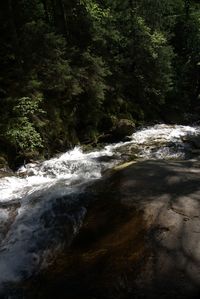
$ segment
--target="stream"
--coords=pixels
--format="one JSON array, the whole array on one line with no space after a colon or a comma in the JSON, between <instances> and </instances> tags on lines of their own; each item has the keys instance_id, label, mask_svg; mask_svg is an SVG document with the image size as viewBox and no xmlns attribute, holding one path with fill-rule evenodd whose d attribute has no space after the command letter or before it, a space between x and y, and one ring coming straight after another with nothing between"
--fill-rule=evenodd
<instances>
[{"instance_id":1,"label":"stream","mask_svg":"<svg viewBox=\"0 0 200 299\"><path fill-rule=\"evenodd\" d=\"M14 176L0 178L0 188L1 192L0 199L0 295L9 294L6 298L15 298L11 290L16 284L33 276L49 266L57 254L69 246L74 238L78 233L87 212L87 194L85 194L85 187L99 179L110 169L124 162L132 161L159 160L184 160L194 158L193 147L188 140L200 134L200 127L158 124L154 126L143 128L129 136L129 141L106 145L102 149L85 152L79 147L44 162L30 163L18 169Z\"/></svg>"}]
</instances>

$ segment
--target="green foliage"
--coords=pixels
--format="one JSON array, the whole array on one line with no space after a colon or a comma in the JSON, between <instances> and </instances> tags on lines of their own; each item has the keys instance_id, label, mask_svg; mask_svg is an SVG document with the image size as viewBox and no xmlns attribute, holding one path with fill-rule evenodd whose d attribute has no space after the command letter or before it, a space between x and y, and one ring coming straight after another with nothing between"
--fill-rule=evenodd
<instances>
[{"instance_id":1,"label":"green foliage","mask_svg":"<svg viewBox=\"0 0 200 299\"><path fill-rule=\"evenodd\" d=\"M76 125L79 136L85 138L85 135L90 134L96 130L102 114L102 109L105 98L106 89L105 78L108 76L109 72L107 68L101 58L93 55L88 51L83 53L81 57L81 66L80 66L77 74L77 78L82 90L77 99L75 104L76 114ZM94 133L91 134L94 135Z\"/></svg>"},{"instance_id":2,"label":"green foliage","mask_svg":"<svg viewBox=\"0 0 200 299\"><path fill-rule=\"evenodd\" d=\"M23 117L29 117L33 115L34 115L35 112L40 113L38 112L43 112L42 109L39 108L40 104L41 104L42 98L36 97L38 98L32 99L28 97L23 97L19 99L18 98L15 105L13 109L13 111L18 117L22 116Z\"/></svg>"},{"instance_id":3,"label":"green foliage","mask_svg":"<svg viewBox=\"0 0 200 299\"><path fill-rule=\"evenodd\" d=\"M43 148L42 142L43 144L42 139L40 135L37 131L32 120L32 119L35 114L44 113L39 106L40 106L42 99L38 97L39 98L32 99L28 97L22 97L22 98L15 100L15 104L11 110L10 116L8 122L4 126L4 132L3 136L7 142L12 146L18 150L24 153L28 150L34 150L38 148Z\"/></svg>"},{"instance_id":4,"label":"green foliage","mask_svg":"<svg viewBox=\"0 0 200 299\"><path fill-rule=\"evenodd\" d=\"M0 106L1 128L0 138L3 148L14 147L16 154L24 155L28 151L36 151L53 153L71 146L80 141L96 140L99 132L106 131L105 119L129 118L141 122L162 118L166 111L175 109L187 112L195 111L199 106L198 101L200 93L200 4L193 0L187 2L183 0L124 0L106 1L88 0L10 0L0 3L0 42L0 98L2 105Z\"/></svg>"},{"instance_id":5,"label":"green foliage","mask_svg":"<svg viewBox=\"0 0 200 299\"><path fill-rule=\"evenodd\" d=\"M40 148L42 148L42 140L40 135L34 128L32 123L30 123L27 117L20 117L16 119L14 118L10 120L6 131L5 136L10 144L23 153L27 150L34 150L39 147Z\"/></svg>"},{"instance_id":6,"label":"green foliage","mask_svg":"<svg viewBox=\"0 0 200 299\"><path fill-rule=\"evenodd\" d=\"M174 50L176 54L176 59L174 63L175 67L175 73L174 82L175 87L172 94L173 104L177 109L182 109L189 111L194 111L199 108L199 104L198 97L200 93L200 84L199 77L200 71L198 63L200 60L200 5L199 10L191 11L191 16L178 17L174 32L175 33L174 37L172 41L174 46Z\"/></svg>"}]
</instances>

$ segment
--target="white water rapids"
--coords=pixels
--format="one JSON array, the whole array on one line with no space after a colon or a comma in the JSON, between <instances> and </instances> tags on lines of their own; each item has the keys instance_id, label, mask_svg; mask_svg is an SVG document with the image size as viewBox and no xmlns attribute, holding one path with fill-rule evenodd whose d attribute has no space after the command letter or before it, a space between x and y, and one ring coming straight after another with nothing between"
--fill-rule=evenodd
<instances>
[{"instance_id":1,"label":"white water rapids","mask_svg":"<svg viewBox=\"0 0 200 299\"><path fill-rule=\"evenodd\" d=\"M84 153L80 147L75 147L74 150L64 153L57 158L53 158L44 162L32 164L28 164L19 169L16 176L12 177L6 177L0 180L0 189L1 191L0 202L12 200L18 198L25 198L32 193L39 190L48 188L62 180L63 186L69 186L73 184L100 178L104 170L110 168L126 159L134 155L134 159L157 159L184 158L188 147L183 141L183 136L200 135L200 127L196 127L172 125L161 125L163 124L145 128L138 131L131 136L130 141L105 146L102 150L95 151L88 153ZM24 173L25 177L19 175Z\"/></svg>"},{"instance_id":2,"label":"white water rapids","mask_svg":"<svg viewBox=\"0 0 200 299\"><path fill-rule=\"evenodd\" d=\"M151 159L185 159L190 151L190 144L184 141L189 137L200 135L200 127L196 127L161 124L139 130L133 134L128 142L122 142L115 144L107 145L102 149L87 153L83 152L81 148L77 147L72 150L50 160L33 164L29 164L19 169L15 176L0 178L0 291L3 285L9 282L17 282L33 274L39 267L43 267L48 260L47 256L67 243L70 244L73 236L78 230L81 224L86 212L84 205L77 194L84 192L84 184L100 178L105 171L110 168L125 161L134 159L138 160ZM67 232L63 232L63 227L67 226Z\"/></svg>"}]
</instances>

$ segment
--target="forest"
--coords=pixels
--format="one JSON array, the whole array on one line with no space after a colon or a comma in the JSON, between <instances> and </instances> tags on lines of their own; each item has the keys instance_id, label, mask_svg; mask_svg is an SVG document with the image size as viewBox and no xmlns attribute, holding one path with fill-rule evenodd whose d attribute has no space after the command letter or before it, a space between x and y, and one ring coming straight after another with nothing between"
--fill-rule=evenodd
<instances>
[{"instance_id":1,"label":"forest","mask_svg":"<svg viewBox=\"0 0 200 299\"><path fill-rule=\"evenodd\" d=\"M22 164L25 158L27 162L32 159L47 158L58 152L62 152L78 144L98 142L99 137L110 131L120 119L127 119L139 126L148 123L162 122L169 123L191 123L199 120L200 102L200 4L198 0L87 0L1 0L0 18L1 22L0 45L0 120L0 165L4 166L7 162L12 168Z\"/></svg>"},{"instance_id":2,"label":"forest","mask_svg":"<svg viewBox=\"0 0 200 299\"><path fill-rule=\"evenodd\" d=\"M200 299L200 84L200 0L1 0L0 5L0 213L0 299Z\"/></svg>"}]
</instances>

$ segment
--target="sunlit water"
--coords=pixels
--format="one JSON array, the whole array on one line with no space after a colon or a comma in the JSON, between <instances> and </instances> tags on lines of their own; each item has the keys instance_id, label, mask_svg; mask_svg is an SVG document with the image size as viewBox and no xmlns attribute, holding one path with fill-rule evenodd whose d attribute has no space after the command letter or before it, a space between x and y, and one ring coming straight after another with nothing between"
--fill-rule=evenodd
<instances>
[{"instance_id":1,"label":"sunlit water","mask_svg":"<svg viewBox=\"0 0 200 299\"><path fill-rule=\"evenodd\" d=\"M154 126L145 128L136 132L130 137L129 141L110 145L106 145L103 149L85 153L80 147L44 162L32 164L28 164L19 169L15 176L0 179L0 289L9 282L17 282L30 276L41 268L46 266L51 259L52 252L55 252L70 243L73 237L78 231L86 214L86 210L82 201L85 183L89 183L101 177L106 170L124 161L135 159L141 160L150 159L185 159L190 151L190 144L184 141L184 137L200 135L200 128L196 127L172 125L156 125ZM67 233L63 228L67 226Z\"/></svg>"}]
</instances>

